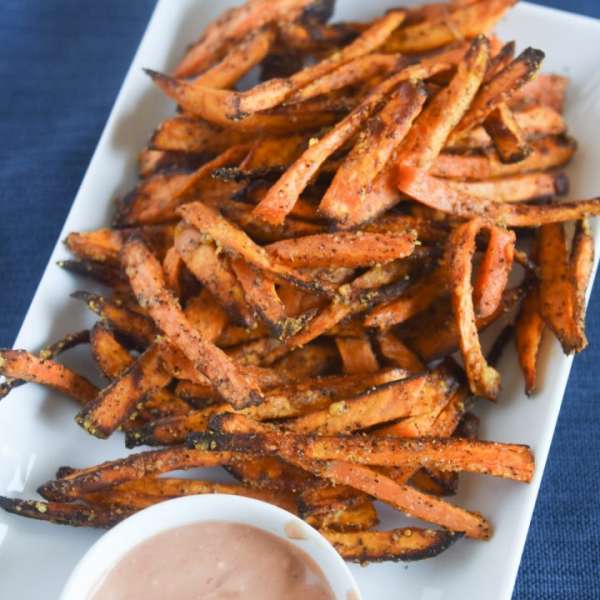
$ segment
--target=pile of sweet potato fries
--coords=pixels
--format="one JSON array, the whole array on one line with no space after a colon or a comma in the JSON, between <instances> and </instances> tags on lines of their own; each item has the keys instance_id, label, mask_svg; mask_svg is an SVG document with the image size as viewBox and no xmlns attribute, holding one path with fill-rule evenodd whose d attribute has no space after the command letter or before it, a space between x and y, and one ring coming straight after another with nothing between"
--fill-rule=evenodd
<instances>
[{"instance_id":1,"label":"pile of sweet potato fries","mask_svg":"<svg viewBox=\"0 0 600 600\"><path fill-rule=\"evenodd\" d=\"M480 332L499 321L511 322L528 394L536 390L538 349L546 328L556 336L568 354L585 348L584 312L594 247L586 216L600 214L600 199L564 201L569 179L561 170L577 151L562 116L567 80L538 72L545 54L531 47L516 55L514 42L503 44L491 32L514 0L460 0L392 11L370 22L328 24L334 3L321 0L249 0L210 25L170 75L147 71L156 85L179 105L177 115L162 121L140 159L140 184L120 203L112 228L70 234L65 243L76 258L60 265L108 286L106 294L75 293L100 319L91 331L71 335L38 354L9 349L0 352L3 393L26 381L53 387L82 405L75 421L91 435L104 439L121 429L128 445L161 447L88 468L63 468L38 490L45 501L0 498L2 508L29 517L72 525L108 527L140 509L169 498L214 492L250 496L285 507L322 531L347 560L412 560L438 555L461 536L486 540L492 529L485 517L448 502L463 471L529 482L535 462L528 446L477 440L477 418L469 410L477 397L495 401L501 388L500 375L480 344ZM107 384L100 388L55 360L59 353L86 342ZM381 501L429 526L380 531L374 501ZM161 473L223 466L239 482L219 484ZM238 82L257 72L261 82L243 89Z\"/></svg>"}]
</instances>

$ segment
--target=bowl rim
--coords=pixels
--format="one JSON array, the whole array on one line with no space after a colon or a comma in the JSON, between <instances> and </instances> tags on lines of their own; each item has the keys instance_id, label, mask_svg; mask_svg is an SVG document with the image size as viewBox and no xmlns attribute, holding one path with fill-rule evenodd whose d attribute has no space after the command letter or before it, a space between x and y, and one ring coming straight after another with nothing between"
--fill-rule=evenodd
<instances>
[{"instance_id":1,"label":"bowl rim","mask_svg":"<svg viewBox=\"0 0 600 600\"><path fill-rule=\"evenodd\" d=\"M281 508L257 499L225 494L208 494L182 497L164 501L144 509L128 517L102 535L81 558L71 573L60 595L60 600L80 600L88 598L107 572L133 548L157 534L188 524L215 521L235 522L253 526L285 540L306 553L319 565L334 593L336 599L345 600L350 597L358 599L362 598L357 584L348 566L331 544L320 532L295 515ZM285 530L291 525L301 530L303 537L290 536Z\"/></svg>"}]
</instances>

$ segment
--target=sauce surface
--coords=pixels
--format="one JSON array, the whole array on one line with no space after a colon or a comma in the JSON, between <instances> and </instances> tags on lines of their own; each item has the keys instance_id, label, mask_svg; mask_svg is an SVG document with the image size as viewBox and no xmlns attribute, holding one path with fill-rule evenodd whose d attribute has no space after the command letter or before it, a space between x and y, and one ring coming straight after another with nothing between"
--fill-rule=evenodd
<instances>
[{"instance_id":1,"label":"sauce surface","mask_svg":"<svg viewBox=\"0 0 600 600\"><path fill-rule=\"evenodd\" d=\"M249 600L336 600L333 592L320 568L308 555L285 540L257 528L245 524L213 521L192 524L163 532L141 543L128 552L103 578L89 597L89 600L192 600L235 600L243 598Z\"/></svg>"}]
</instances>

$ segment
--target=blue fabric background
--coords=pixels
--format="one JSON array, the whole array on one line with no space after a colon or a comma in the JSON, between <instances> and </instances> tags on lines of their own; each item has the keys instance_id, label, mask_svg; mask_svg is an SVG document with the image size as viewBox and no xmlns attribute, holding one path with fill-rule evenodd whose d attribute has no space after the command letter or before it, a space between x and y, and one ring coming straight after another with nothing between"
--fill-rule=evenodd
<instances>
[{"instance_id":1,"label":"blue fabric background","mask_svg":"<svg viewBox=\"0 0 600 600\"><path fill-rule=\"evenodd\" d=\"M11 346L84 173L123 78L151 14L155 0L1 0L0 19L0 276L4 283L0 288L0 346ZM594 370L600 362L600 289L596 285L588 315L591 348L576 359L532 523L514 596L516 600L600 598L600 418L600 371ZM546 0L543 4L600 17L599 0Z\"/></svg>"}]
</instances>

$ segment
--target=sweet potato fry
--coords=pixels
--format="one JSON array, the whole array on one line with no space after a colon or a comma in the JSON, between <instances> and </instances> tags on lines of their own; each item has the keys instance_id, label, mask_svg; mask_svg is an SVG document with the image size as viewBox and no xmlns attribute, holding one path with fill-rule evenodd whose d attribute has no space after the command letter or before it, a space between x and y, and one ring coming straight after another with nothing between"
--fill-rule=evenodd
<instances>
[{"instance_id":1,"label":"sweet potato fry","mask_svg":"<svg viewBox=\"0 0 600 600\"><path fill-rule=\"evenodd\" d=\"M532 172L528 174L509 176L497 179L465 182L450 180L444 182L450 190L467 196L480 197L483 201L502 202L523 202L567 194L569 187L569 180L565 173Z\"/></svg>"},{"instance_id":2,"label":"sweet potato fry","mask_svg":"<svg viewBox=\"0 0 600 600\"><path fill-rule=\"evenodd\" d=\"M436 300L447 293L447 274L444 268L439 267L407 289L407 291L398 298L374 308L365 320L365 326L370 327L376 327L385 330L392 326L403 322L422 311L427 309Z\"/></svg>"},{"instance_id":3,"label":"sweet potato fry","mask_svg":"<svg viewBox=\"0 0 600 600\"><path fill-rule=\"evenodd\" d=\"M193 82L193 86L223 89L230 88L253 68L262 61L269 51L275 39L275 30L271 27L264 27L249 33L249 35L231 49L220 62L196 77Z\"/></svg>"},{"instance_id":4,"label":"sweet potato fry","mask_svg":"<svg viewBox=\"0 0 600 600\"><path fill-rule=\"evenodd\" d=\"M331 185L321 200L318 211L326 217L346 227L359 224L363 218L363 209L359 206L364 202L367 193L379 173L390 159L394 151L402 142L408 133L413 122L421 110L427 96L423 87L408 82L400 85L391 95L388 102L379 113L367 121L365 128L366 132L360 135L352 150L337 171Z\"/></svg>"},{"instance_id":5,"label":"sweet potato fry","mask_svg":"<svg viewBox=\"0 0 600 600\"><path fill-rule=\"evenodd\" d=\"M105 438L111 435L119 425L123 423L138 402L148 393L165 387L172 379L171 374L162 366L159 348L155 345L151 345L129 368L122 376L98 394L93 401L87 403L83 410L77 415L76 422L90 434L100 438Z\"/></svg>"},{"instance_id":6,"label":"sweet potato fry","mask_svg":"<svg viewBox=\"0 0 600 600\"><path fill-rule=\"evenodd\" d=\"M527 48L509 65L481 87L468 110L453 132L450 142L454 143L473 128L483 123L493 110L510 99L517 89L522 87L536 75L545 56L542 51L532 48Z\"/></svg>"},{"instance_id":7,"label":"sweet potato fry","mask_svg":"<svg viewBox=\"0 0 600 600\"><path fill-rule=\"evenodd\" d=\"M321 514L309 515L305 517L306 522L317 529L343 533L361 531L365 531L377 525L379 521L376 509L371 501L367 501L357 506L346 507L341 510L332 510Z\"/></svg>"},{"instance_id":8,"label":"sweet potato fry","mask_svg":"<svg viewBox=\"0 0 600 600\"><path fill-rule=\"evenodd\" d=\"M486 2L475 2L471 4L458 7L449 13L445 11L437 18L432 20L427 19L423 22L399 28L390 38L384 47L386 51L400 52L406 54L414 54L429 51L452 43L459 39L476 37L477 35L489 33L510 7L514 4L514 0L490 0Z\"/></svg>"},{"instance_id":9,"label":"sweet potato fry","mask_svg":"<svg viewBox=\"0 0 600 600\"><path fill-rule=\"evenodd\" d=\"M447 403L447 395L455 385L451 378L435 373L431 375L422 375L386 384L354 398L335 402L327 408L296 419L290 426L291 430L298 433L334 434L364 429L401 418L429 412L442 402Z\"/></svg>"},{"instance_id":10,"label":"sweet potato fry","mask_svg":"<svg viewBox=\"0 0 600 600\"><path fill-rule=\"evenodd\" d=\"M379 370L379 364L367 335L364 333L359 337L348 337L336 336L335 341L342 360L343 368L345 373L350 374L373 373Z\"/></svg>"},{"instance_id":11,"label":"sweet potato fry","mask_svg":"<svg viewBox=\"0 0 600 600\"><path fill-rule=\"evenodd\" d=\"M481 84L485 75L489 59L489 43L486 37L478 37L473 42L463 62L459 64L457 72L448 86L438 93L416 120L397 152L397 163L427 170L437 158L452 131L463 117Z\"/></svg>"},{"instance_id":12,"label":"sweet potato fry","mask_svg":"<svg viewBox=\"0 0 600 600\"><path fill-rule=\"evenodd\" d=\"M593 236L587 218L577 222L571 255L569 269L573 284L574 293L573 310L574 332L578 351L587 346L587 341L585 330L586 294L593 270L595 248Z\"/></svg>"},{"instance_id":13,"label":"sweet potato fry","mask_svg":"<svg viewBox=\"0 0 600 600\"><path fill-rule=\"evenodd\" d=\"M425 371L425 366L419 358L402 342L392 333L388 331L382 331L377 334L377 339L381 353L385 358L391 361L399 367L413 373L419 373Z\"/></svg>"},{"instance_id":14,"label":"sweet potato fry","mask_svg":"<svg viewBox=\"0 0 600 600\"><path fill-rule=\"evenodd\" d=\"M235 129L222 129L203 120L186 115L172 117L164 120L154 133L150 143L151 148L158 150L188 153L203 153L216 155L220 154L230 147L241 144L250 140L248 135Z\"/></svg>"},{"instance_id":15,"label":"sweet potato fry","mask_svg":"<svg viewBox=\"0 0 600 600\"><path fill-rule=\"evenodd\" d=\"M267 249L277 260L296 268L307 267L311 268L326 267L361 267L387 263L407 256L412 253L416 239L416 232L409 231L405 233L394 233L342 232L334 234L325 234L285 240L269 245Z\"/></svg>"},{"instance_id":16,"label":"sweet potato fry","mask_svg":"<svg viewBox=\"0 0 600 600\"><path fill-rule=\"evenodd\" d=\"M524 133L521 129L514 114L506 103L502 103L489 113L484 122L484 128L489 135L493 142L500 159L504 163L515 163L520 162L526 158L531 151L525 139Z\"/></svg>"},{"instance_id":17,"label":"sweet potato fry","mask_svg":"<svg viewBox=\"0 0 600 600\"><path fill-rule=\"evenodd\" d=\"M282 339L293 333L302 327L302 321L287 317L285 307L278 295L274 282L267 274L253 269L243 259L235 259L231 261L231 266L243 290L246 301L268 326L278 339Z\"/></svg>"},{"instance_id":18,"label":"sweet potato fry","mask_svg":"<svg viewBox=\"0 0 600 600\"><path fill-rule=\"evenodd\" d=\"M230 44L275 21L293 21L300 16L315 0L287 0L283 2L273 3L265 0L245 4L230 9L223 14L221 18L210 24L198 42L190 47L183 58L174 71L175 77L188 77L204 71L221 58L226 52Z\"/></svg>"},{"instance_id":19,"label":"sweet potato fry","mask_svg":"<svg viewBox=\"0 0 600 600\"><path fill-rule=\"evenodd\" d=\"M459 192L443 180L412 168L403 167L398 169L398 185L399 189L419 202L431 208L467 219L482 218L509 227L531 227L580 219L587 215L600 215L600 200L596 198L588 200L574 201L562 201L542 206L487 201L483 198Z\"/></svg>"},{"instance_id":20,"label":"sweet potato fry","mask_svg":"<svg viewBox=\"0 0 600 600\"><path fill-rule=\"evenodd\" d=\"M106 263L101 263L84 260L61 260L56 263L60 268L76 275L85 277L110 288L116 291L127 291L128 285L121 272L117 267Z\"/></svg>"},{"instance_id":21,"label":"sweet potato fry","mask_svg":"<svg viewBox=\"0 0 600 600\"><path fill-rule=\"evenodd\" d=\"M414 68L408 68L387 79L374 88L360 104L316 143L309 147L303 154L270 189L255 209L253 214L258 219L273 225L280 225L292 210L300 195L328 158L354 136L369 117L382 107L388 94L402 82L412 78L418 79L436 72L440 67L425 68L418 65Z\"/></svg>"},{"instance_id":22,"label":"sweet potato fry","mask_svg":"<svg viewBox=\"0 0 600 600\"><path fill-rule=\"evenodd\" d=\"M516 237L514 232L496 227L490 229L488 244L477 272L473 287L473 301L476 317L485 318L493 314L498 308L502 301L503 293L507 285L513 262Z\"/></svg>"},{"instance_id":23,"label":"sweet potato fry","mask_svg":"<svg viewBox=\"0 0 600 600\"><path fill-rule=\"evenodd\" d=\"M248 486L217 483L202 480L148 477L122 484L112 489L84 495L85 502L95 505L107 506L122 505L132 507L139 510L168 499L192 495L209 494L218 494L235 495L252 498L273 504L295 514L297 513L297 504L289 494L268 490L254 489Z\"/></svg>"},{"instance_id":24,"label":"sweet potato fry","mask_svg":"<svg viewBox=\"0 0 600 600\"><path fill-rule=\"evenodd\" d=\"M174 227L170 225L159 225L157 226L146 226L137 228L113 229L104 228L93 231L81 233L75 232L69 234L65 240L65 244L69 250L81 259L105 263L119 264L119 254L124 244L130 237L135 236L139 237L145 241L150 249L154 252L159 260L163 260L168 250L173 244Z\"/></svg>"},{"instance_id":25,"label":"sweet potato fry","mask_svg":"<svg viewBox=\"0 0 600 600\"><path fill-rule=\"evenodd\" d=\"M0 496L0 508L10 513L25 517L48 522L76 527L91 527L107 529L113 526L131 514L129 510L117 507L111 508L91 507L81 504L46 502L34 500L22 500Z\"/></svg>"},{"instance_id":26,"label":"sweet potato fry","mask_svg":"<svg viewBox=\"0 0 600 600\"><path fill-rule=\"evenodd\" d=\"M43 348L38 352L38 356L42 359L51 360L65 352L77 346L90 342L90 331L83 330L72 334L68 334L58 341ZM0 384L0 400L11 392L15 388L26 383L26 380L7 376L5 376L5 381Z\"/></svg>"},{"instance_id":27,"label":"sweet potato fry","mask_svg":"<svg viewBox=\"0 0 600 600\"><path fill-rule=\"evenodd\" d=\"M478 333L473 302L473 289L471 281L472 271L472 257L475 250L476 236L482 229L486 229L485 222L475 219L456 228L449 238L447 246L447 262L450 282L453 310L457 329L459 333L459 342L471 391L491 399L495 399L499 393L500 377L496 370L487 364L481 350ZM491 235L494 228L487 228ZM498 236L502 237L502 232L498 232ZM505 279L501 284L507 283ZM514 245L514 233L512 239Z\"/></svg>"},{"instance_id":28,"label":"sweet potato fry","mask_svg":"<svg viewBox=\"0 0 600 600\"><path fill-rule=\"evenodd\" d=\"M247 446L253 451L270 453L284 446L286 454L297 454L308 460L327 461L341 461L374 466L432 466L447 471L461 471L479 473L529 483L533 474L533 456L528 446L480 441L461 438L438 438L404 439L393 437L369 436L306 436L288 433L249 434L196 434L192 437L197 441L204 439L212 439L219 451L246 451Z\"/></svg>"},{"instance_id":29,"label":"sweet potato fry","mask_svg":"<svg viewBox=\"0 0 600 600\"><path fill-rule=\"evenodd\" d=\"M250 327L255 323L255 318L244 297L244 292L228 263L219 256L218 248L192 227L180 227L176 234L175 247L190 271L210 292L221 304L230 316L236 321Z\"/></svg>"},{"instance_id":30,"label":"sweet potato fry","mask_svg":"<svg viewBox=\"0 0 600 600\"><path fill-rule=\"evenodd\" d=\"M443 472L436 469L418 469L412 476L409 481L410 485L425 493L442 497L455 495L458 484L458 474L453 472Z\"/></svg>"},{"instance_id":31,"label":"sweet potato fry","mask_svg":"<svg viewBox=\"0 0 600 600\"><path fill-rule=\"evenodd\" d=\"M113 332L100 322L93 327L90 336L91 350L95 361L103 374L109 379L115 379L121 376L133 363L135 359L130 354L123 345L118 342Z\"/></svg>"},{"instance_id":32,"label":"sweet potato fry","mask_svg":"<svg viewBox=\"0 0 600 600\"><path fill-rule=\"evenodd\" d=\"M2 349L0 353L0 373L8 378L33 382L50 387L72 398L82 404L90 402L98 392L97 388L85 378L66 367L50 359L43 358L22 350Z\"/></svg>"},{"instance_id":33,"label":"sweet potato fry","mask_svg":"<svg viewBox=\"0 0 600 600\"><path fill-rule=\"evenodd\" d=\"M200 336L186 319L177 301L165 288L160 266L141 241L131 241L124 248L122 255L123 265L129 278L133 289L141 305L147 308L159 327L193 364L195 368L209 379L223 398L238 408L260 402L260 391L257 385L241 372L221 350Z\"/></svg>"},{"instance_id":34,"label":"sweet potato fry","mask_svg":"<svg viewBox=\"0 0 600 600\"><path fill-rule=\"evenodd\" d=\"M142 349L148 346L153 340L156 335L156 330L152 322L147 318L126 308L123 303L116 300L110 300L103 297L87 292L79 291L72 294L71 296L76 299L83 300L90 309L101 317L101 319L129 340L138 348Z\"/></svg>"},{"instance_id":35,"label":"sweet potato fry","mask_svg":"<svg viewBox=\"0 0 600 600\"><path fill-rule=\"evenodd\" d=\"M406 528L387 531L364 531L353 533L343 533L328 531L322 531L323 534L345 560L363 564L368 562L391 561L415 561L435 557L447 549L462 536L445 531L435 531L416 528Z\"/></svg>"},{"instance_id":36,"label":"sweet potato fry","mask_svg":"<svg viewBox=\"0 0 600 600\"><path fill-rule=\"evenodd\" d=\"M538 230L537 245L537 252L539 267L539 286L540 312L546 323L556 336L567 354L580 351L588 344L585 335L581 338L582 330L576 325L574 305L577 297L574 278L570 275L569 260L565 230L563 224L549 224L541 226ZM591 261L589 256L583 256L579 267L574 266L574 273L579 268L586 272L581 272L581 277L585 283L589 277L589 272ZM584 282L583 289L587 286ZM583 241L580 236L579 241Z\"/></svg>"},{"instance_id":37,"label":"sweet potato fry","mask_svg":"<svg viewBox=\"0 0 600 600\"><path fill-rule=\"evenodd\" d=\"M208 452L189 449L181 446L165 449L143 452L88 468L71 470L62 478L50 481L40 487L38 491L45 499L57 501L74 500L80 498L82 494L103 490L130 481L173 471L220 466L234 460L237 455L230 453Z\"/></svg>"},{"instance_id":38,"label":"sweet potato fry","mask_svg":"<svg viewBox=\"0 0 600 600\"><path fill-rule=\"evenodd\" d=\"M340 485L347 485L370 495L412 516L444 526L451 530L464 532L467 536L478 539L486 539L490 534L490 526L481 515L471 513L437 498L423 494L408 486L399 485L382 474L361 465L338 461L330 461L326 463L318 463L299 456L282 441L283 434L269 433L269 440L272 444L267 449L261 446L266 434L242 435L220 433L224 431L247 430L247 422L241 415L218 415L212 419L211 426L219 434L213 435L201 434L190 437L189 444L204 448L211 442L228 444L252 438L251 448L243 444L242 452L273 452L277 443L277 450L285 459L318 476ZM217 451L215 447L210 451Z\"/></svg>"},{"instance_id":39,"label":"sweet potato fry","mask_svg":"<svg viewBox=\"0 0 600 600\"><path fill-rule=\"evenodd\" d=\"M228 320L226 313L213 296L207 289L203 289L200 294L189 299L186 303L184 311L185 317L190 323L206 340L214 343L221 335L227 326Z\"/></svg>"},{"instance_id":40,"label":"sweet potato fry","mask_svg":"<svg viewBox=\"0 0 600 600\"><path fill-rule=\"evenodd\" d=\"M186 198L193 194L194 189L217 168L240 162L250 149L250 145L242 144L231 147L214 159L202 165L194 172L187 174L176 173L172 174L159 173L143 181L125 201L116 219L118 225L132 225L162 223L176 218L176 209Z\"/></svg>"},{"instance_id":41,"label":"sweet potato fry","mask_svg":"<svg viewBox=\"0 0 600 600\"><path fill-rule=\"evenodd\" d=\"M572 159L576 150L576 143L570 138L563 136L553 136L549 135L529 142L531 153L523 160L517 163L510 164L502 163L498 158L494 150L467 154L443 153L438 157L430 172L433 176L464 180L483 180L527 173L535 171L543 171L564 166Z\"/></svg>"},{"instance_id":42,"label":"sweet potato fry","mask_svg":"<svg viewBox=\"0 0 600 600\"><path fill-rule=\"evenodd\" d=\"M515 331L516 346L520 365L524 375L526 394L531 395L537 387L537 363L539 350L545 327L544 321L540 313L539 298L539 292L537 285L531 287L527 293L522 303L519 315L516 322Z\"/></svg>"},{"instance_id":43,"label":"sweet potato fry","mask_svg":"<svg viewBox=\"0 0 600 600\"><path fill-rule=\"evenodd\" d=\"M397 70L406 64L406 59L400 55L394 54L371 53L357 58L340 66L333 71L313 81L300 89L287 99L289 103L303 102L312 98L341 89L347 86L356 84L362 81L368 80L382 72L389 72Z\"/></svg>"}]
</instances>

